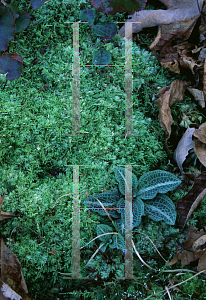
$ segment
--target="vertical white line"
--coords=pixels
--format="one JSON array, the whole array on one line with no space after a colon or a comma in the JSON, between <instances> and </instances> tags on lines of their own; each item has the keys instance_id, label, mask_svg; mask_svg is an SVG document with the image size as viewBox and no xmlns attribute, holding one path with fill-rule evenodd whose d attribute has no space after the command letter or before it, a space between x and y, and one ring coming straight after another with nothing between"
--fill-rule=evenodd
<instances>
[{"instance_id":1,"label":"vertical white line","mask_svg":"<svg viewBox=\"0 0 206 300\"><path fill-rule=\"evenodd\" d=\"M73 223L72 234L72 278L75 279L80 279L80 219L79 198L79 167L80 166L77 165L73 166L73 214L72 219Z\"/></svg>"},{"instance_id":2,"label":"vertical white line","mask_svg":"<svg viewBox=\"0 0 206 300\"><path fill-rule=\"evenodd\" d=\"M74 21L73 26L73 70L72 74L73 78L72 91L72 135L76 135L76 136L80 134L80 93L79 89L80 81L80 72L79 43L79 23Z\"/></svg>"},{"instance_id":3,"label":"vertical white line","mask_svg":"<svg viewBox=\"0 0 206 300\"><path fill-rule=\"evenodd\" d=\"M132 237L132 222L133 218L132 213L132 166L130 165L126 165L125 168L125 279L132 279L133 277L133 266Z\"/></svg>"},{"instance_id":4,"label":"vertical white line","mask_svg":"<svg viewBox=\"0 0 206 300\"><path fill-rule=\"evenodd\" d=\"M133 131L132 108L133 105L132 100L132 39L128 37L132 37L132 22L126 22L125 25L125 134L128 135L133 135Z\"/></svg>"}]
</instances>

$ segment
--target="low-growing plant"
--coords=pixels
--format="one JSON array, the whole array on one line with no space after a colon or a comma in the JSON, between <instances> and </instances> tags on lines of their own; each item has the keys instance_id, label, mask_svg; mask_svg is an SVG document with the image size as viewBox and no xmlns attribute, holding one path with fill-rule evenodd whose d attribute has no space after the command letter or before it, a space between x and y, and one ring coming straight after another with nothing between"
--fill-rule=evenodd
<instances>
[{"instance_id":1,"label":"low-growing plant","mask_svg":"<svg viewBox=\"0 0 206 300\"><path fill-rule=\"evenodd\" d=\"M104 44L112 39L116 35L117 31L117 27L114 23L108 22L100 22L94 25L95 21L95 11L91 9L81 10L79 17L82 21L88 22L90 29L90 33L91 41L92 43L92 31L103 40L98 41L93 47L98 45L99 43L103 42ZM96 2L91 0L92 5L94 5L95 9L107 14L112 14L123 11L128 10L130 11L130 13L144 9L147 0L132 1L128 1L123 4L118 0L116 0L116 4L118 4L118 8L114 6L114 2L106 3L102 3L100 7ZM111 54L107 51L102 46L100 50L96 51L93 55L93 59L92 61L93 65L108 65L111 60Z\"/></svg>"},{"instance_id":2,"label":"low-growing plant","mask_svg":"<svg viewBox=\"0 0 206 300\"><path fill-rule=\"evenodd\" d=\"M91 42L92 40L92 35L91 31L92 29L94 33L101 38L102 38L102 41L97 42L94 46L96 46L101 42L105 43L104 44L110 40L116 35L117 31L117 27L115 24L108 22L102 22L95 25L94 24L95 17L95 13L92 9L88 9L80 12L79 18L83 21L88 22L90 28L90 32ZM110 63L111 59L111 55L108 51L104 50L102 45L100 50L95 52L93 56L93 61L91 62L95 65L107 65Z\"/></svg>"},{"instance_id":3,"label":"low-growing plant","mask_svg":"<svg viewBox=\"0 0 206 300\"><path fill-rule=\"evenodd\" d=\"M142 175L138 182L136 175L128 171L128 173L132 180L133 210L133 217L132 228L139 226L141 222L142 216L148 215L153 221L165 221L166 224L175 225L176 217L175 205L169 197L163 194L173 190L180 185L181 180L171 173L161 170L154 170L156 171L151 171ZM119 187L116 187L112 190L110 190L95 196L91 196L84 200L84 205L90 208L89 209L97 211L102 217L107 215L106 209L109 215L115 219L112 223L121 235L103 235L99 237L104 244L101 248L104 252L108 246L113 249L115 248L124 250L125 222L125 188L128 184L125 174L125 168L117 167L115 171L115 177L119 184ZM97 236L113 231L111 227L105 224L97 225ZM104 208L102 210L102 203Z\"/></svg>"},{"instance_id":4,"label":"low-growing plant","mask_svg":"<svg viewBox=\"0 0 206 300\"><path fill-rule=\"evenodd\" d=\"M0 51L5 52L9 47L9 42L14 39L14 34L23 31L29 26L30 22L30 14L20 9L17 5L12 3L8 0L0 0L0 13L1 17L0 30ZM23 57L15 53L5 53L0 56L0 74L5 75L6 79L5 84L3 88L4 89L8 80L13 80L17 79L21 76L23 65ZM135 1L129 0L125 1L116 0L115 2L105 3L103 5L99 6L98 2L92 0L91 3L95 8L95 9L107 14L114 14L118 12L128 11L129 13L133 13L134 11L138 11L143 9L147 1L148 0L141 0ZM96 34L104 38L104 43L112 38L116 34L117 28L115 24L109 23L103 23L92 26ZM111 60L111 55L105 50L100 49L94 56L94 61L98 63L103 61L104 65L109 63L107 62ZM90 27L93 22L95 17L94 11L90 9L81 12L80 15L83 21L88 20ZM49 1L43 0L31 0L32 9L36 10L42 5ZM33 64L39 59L35 58L32 62ZM42 49L43 52L46 49ZM90 29L91 32L91 26Z\"/></svg>"}]
</instances>

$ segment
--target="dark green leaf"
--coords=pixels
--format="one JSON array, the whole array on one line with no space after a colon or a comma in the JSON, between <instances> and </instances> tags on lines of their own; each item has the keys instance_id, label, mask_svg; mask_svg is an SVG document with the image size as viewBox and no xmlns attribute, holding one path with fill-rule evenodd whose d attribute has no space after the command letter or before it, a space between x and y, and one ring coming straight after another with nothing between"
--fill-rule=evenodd
<instances>
[{"instance_id":1,"label":"dark green leaf","mask_svg":"<svg viewBox=\"0 0 206 300\"><path fill-rule=\"evenodd\" d=\"M92 24L95 18L95 12L91 9L87 9L82 11L81 11L79 16L80 20L84 22L88 22L90 26Z\"/></svg>"},{"instance_id":2,"label":"dark green leaf","mask_svg":"<svg viewBox=\"0 0 206 300\"><path fill-rule=\"evenodd\" d=\"M102 37L103 38L108 41L109 40L113 38L116 35L117 31L117 26L115 24L108 22L104 23L99 23L93 26L92 27L93 32L98 36Z\"/></svg>"},{"instance_id":3,"label":"dark green leaf","mask_svg":"<svg viewBox=\"0 0 206 300\"><path fill-rule=\"evenodd\" d=\"M93 63L95 65L105 65L105 66L109 64L111 60L111 54L107 51L103 49L100 50L94 53L93 58L92 64Z\"/></svg>"}]
</instances>

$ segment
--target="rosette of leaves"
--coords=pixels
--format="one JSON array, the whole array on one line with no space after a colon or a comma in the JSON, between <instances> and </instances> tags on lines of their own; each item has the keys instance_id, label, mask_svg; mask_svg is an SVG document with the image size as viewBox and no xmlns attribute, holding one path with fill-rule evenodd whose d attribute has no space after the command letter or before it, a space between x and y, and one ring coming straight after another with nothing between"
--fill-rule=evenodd
<instances>
[{"instance_id":1,"label":"rosette of leaves","mask_svg":"<svg viewBox=\"0 0 206 300\"><path fill-rule=\"evenodd\" d=\"M132 194L133 198L132 203L132 214L133 212L132 228L137 227L141 222L142 216L147 214L153 221L165 221L167 224L174 225L176 220L176 215L175 206L171 199L164 194L175 189L181 182L181 180L171 173L161 170L157 170L146 173L140 177L138 182L136 175L129 171L127 171L127 181L125 177L125 168L117 167L115 171L115 177L119 185L119 186L112 190L100 194L96 196L92 196L87 199L85 199L84 204L92 210L96 210L101 216L107 216L101 205L96 199L100 200L111 217L115 218L114 224L122 235L125 235L125 187L129 185L128 180L132 183ZM114 246L122 245L122 238L118 237L113 237L109 236L102 236L101 239L104 243ZM105 227L100 224L98 228L98 232L105 233L113 229Z\"/></svg>"}]
</instances>

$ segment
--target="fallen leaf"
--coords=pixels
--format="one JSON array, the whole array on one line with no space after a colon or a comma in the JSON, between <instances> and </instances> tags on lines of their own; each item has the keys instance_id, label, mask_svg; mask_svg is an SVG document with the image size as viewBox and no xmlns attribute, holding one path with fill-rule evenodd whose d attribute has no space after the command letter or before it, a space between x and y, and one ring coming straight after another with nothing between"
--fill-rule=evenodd
<instances>
[{"instance_id":1,"label":"fallen leaf","mask_svg":"<svg viewBox=\"0 0 206 300\"><path fill-rule=\"evenodd\" d=\"M169 70L175 73L180 73L180 67L182 67L186 69L190 69L193 74L194 74L194 69L202 66L202 62L198 63L197 62L192 56L192 53L196 53L197 49L194 50L194 45L191 44L186 41L186 42L179 43L179 41L177 45L173 45L167 44L167 46L165 49L163 48L160 53L160 56L164 56L166 58L163 58L159 59L161 64L164 68ZM150 47L150 49L154 49L153 44ZM157 58L158 57L155 52L154 54ZM166 50L163 53L163 49Z\"/></svg>"},{"instance_id":2,"label":"fallen leaf","mask_svg":"<svg viewBox=\"0 0 206 300\"><path fill-rule=\"evenodd\" d=\"M0 213L0 221L1 221L8 218L18 217L18 215L14 215L10 213L6 212L5 212L1 210Z\"/></svg>"},{"instance_id":3,"label":"fallen leaf","mask_svg":"<svg viewBox=\"0 0 206 300\"><path fill-rule=\"evenodd\" d=\"M206 251L204 251L204 252L201 256L199 260L199 261L197 268L198 273L199 272L203 270L206 270ZM204 272L205 273L206 275L206 272Z\"/></svg>"},{"instance_id":4,"label":"fallen leaf","mask_svg":"<svg viewBox=\"0 0 206 300\"><path fill-rule=\"evenodd\" d=\"M193 134L193 137L194 151L196 154L200 162L205 166L206 166L206 122L202 124L201 124L198 129L195 130Z\"/></svg>"},{"instance_id":5,"label":"fallen leaf","mask_svg":"<svg viewBox=\"0 0 206 300\"><path fill-rule=\"evenodd\" d=\"M27 287L24 278L21 268L20 262L16 256L10 249L6 247L2 239L1 240L0 255L1 269L1 273L0 280L2 281L10 287L16 293L21 296L23 300L32 300L32 299L28 293Z\"/></svg>"},{"instance_id":6,"label":"fallen leaf","mask_svg":"<svg viewBox=\"0 0 206 300\"><path fill-rule=\"evenodd\" d=\"M138 12L136 12L132 15L128 15L133 17L126 22L139 22L133 24L133 33L138 33L144 28L158 26L162 26L161 32L162 30L166 35L168 28L172 29L171 22L175 25L177 30L179 26L181 31L181 26L186 30L185 22L194 18L195 23L200 15L196 0L193 1L189 0L171 0L167 1L163 0L159 0L169 9L165 10L160 9L158 10L145 10ZM121 37L125 37L125 26L123 26L118 33ZM202 8L203 0L199 4L200 9ZM164 24L166 27L169 23L169 27L164 28ZM192 25L188 23L188 26ZM131 39L131 36L128 38ZM177 25L175 24L177 21Z\"/></svg>"},{"instance_id":7,"label":"fallen leaf","mask_svg":"<svg viewBox=\"0 0 206 300\"><path fill-rule=\"evenodd\" d=\"M205 104L204 95L203 91L200 90L195 88L189 87L187 87L187 89L193 96L195 101L197 101L199 105L203 108L205 107Z\"/></svg>"},{"instance_id":8,"label":"fallen leaf","mask_svg":"<svg viewBox=\"0 0 206 300\"><path fill-rule=\"evenodd\" d=\"M206 58L204 61L203 76L203 89L204 97L204 101L206 101Z\"/></svg>"},{"instance_id":9,"label":"fallen leaf","mask_svg":"<svg viewBox=\"0 0 206 300\"><path fill-rule=\"evenodd\" d=\"M206 234L205 234L201 236L196 240L195 240L192 247L194 251L197 251L199 247L205 244L206 242Z\"/></svg>"},{"instance_id":10,"label":"fallen leaf","mask_svg":"<svg viewBox=\"0 0 206 300\"><path fill-rule=\"evenodd\" d=\"M190 217L201 201L202 201L206 194L206 172L202 172L201 174L196 177L192 187L188 193L183 197L179 199L176 205L176 210L179 214L179 226L181 230L183 229L186 223Z\"/></svg>"},{"instance_id":11,"label":"fallen leaf","mask_svg":"<svg viewBox=\"0 0 206 300\"><path fill-rule=\"evenodd\" d=\"M182 175L184 173L182 165L186 158L189 152L189 150L193 148L193 142L192 137L193 133L195 130L195 128L191 128L189 126L183 136L179 142L177 147L174 152L173 157L173 158L177 163Z\"/></svg>"},{"instance_id":12,"label":"fallen leaf","mask_svg":"<svg viewBox=\"0 0 206 300\"><path fill-rule=\"evenodd\" d=\"M173 72L177 74L180 74L179 62L174 58L174 56L170 57L168 57L164 59L161 59L160 63L163 68L166 69L171 70L169 71Z\"/></svg>"},{"instance_id":13,"label":"fallen leaf","mask_svg":"<svg viewBox=\"0 0 206 300\"><path fill-rule=\"evenodd\" d=\"M171 110L170 107L176 102L182 101L184 96L185 89L191 84L191 82L176 80L174 80L171 85L166 87L166 88L160 90L160 91L157 95L158 99L153 102L158 106L159 110L159 119L160 125L168 136L169 137L171 133L171 126L174 122L171 114Z\"/></svg>"},{"instance_id":14,"label":"fallen leaf","mask_svg":"<svg viewBox=\"0 0 206 300\"><path fill-rule=\"evenodd\" d=\"M192 251L193 252L191 252L187 250L182 250L173 257L171 261L166 263L166 266L170 266L181 260L181 263L182 267L183 267L196 260L199 259L197 269L199 272L205 270L206 270L206 249L205 249L194 251L195 247L199 242L199 247L204 245L206 243L202 244L205 240L205 236L206 236L204 231L202 228L198 233L197 229L190 224L188 230L188 232L185 238L185 242L182 243L183 246L188 249ZM206 226L204 228L206 231Z\"/></svg>"},{"instance_id":15,"label":"fallen leaf","mask_svg":"<svg viewBox=\"0 0 206 300\"><path fill-rule=\"evenodd\" d=\"M182 57L182 63L180 60L180 64L186 68L188 67L188 69L190 69L194 75L194 68L197 67L201 67L202 65L203 64L199 64L191 57L186 57L188 58ZM184 66L183 64L184 62Z\"/></svg>"},{"instance_id":16,"label":"fallen leaf","mask_svg":"<svg viewBox=\"0 0 206 300\"><path fill-rule=\"evenodd\" d=\"M187 40L190 36L192 32L198 18L199 18L199 14L198 16L194 16L194 17L185 21L176 22L176 23L173 22L169 24L161 25L159 28L159 38L156 42L155 44L151 44L149 48L153 51L152 52L157 58L161 57L165 57L169 54L174 53L172 54L178 53L174 46L183 42ZM157 51L159 51L159 54L157 54Z\"/></svg>"}]
</instances>

